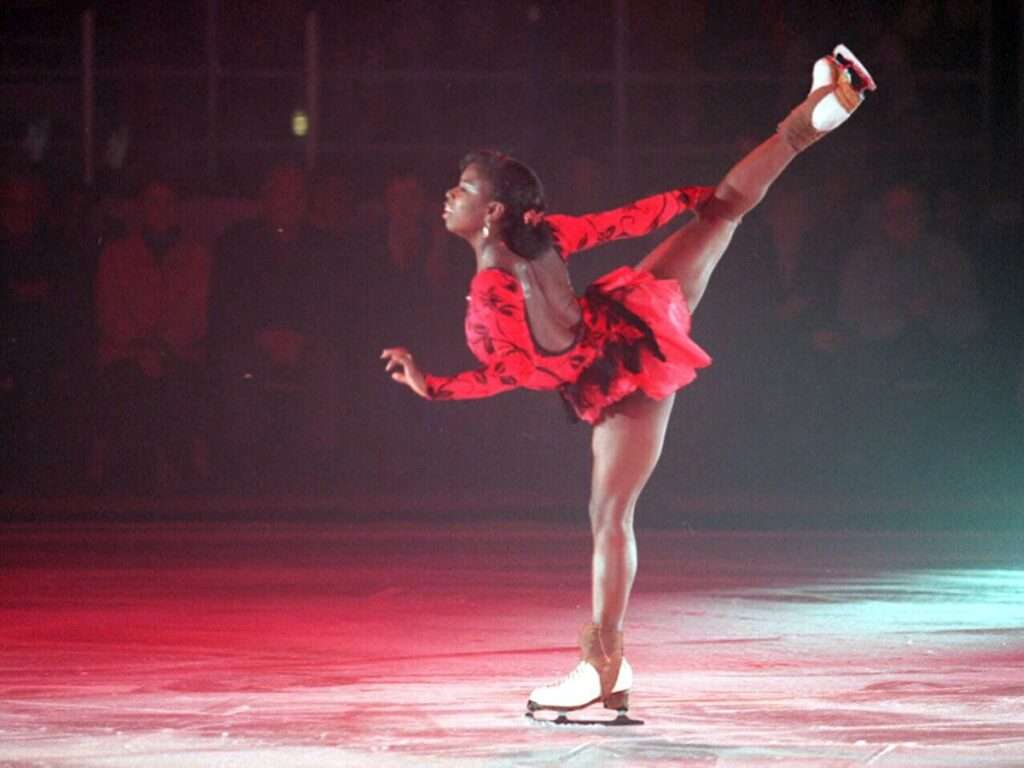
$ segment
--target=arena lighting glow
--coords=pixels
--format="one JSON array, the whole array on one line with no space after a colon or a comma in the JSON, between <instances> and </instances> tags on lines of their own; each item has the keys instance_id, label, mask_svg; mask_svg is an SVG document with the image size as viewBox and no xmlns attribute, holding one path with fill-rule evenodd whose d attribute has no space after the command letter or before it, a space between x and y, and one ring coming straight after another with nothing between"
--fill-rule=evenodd
<instances>
[{"instance_id":1,"label":"arena lighting glow","mask_svg":"<svg viewBox=\"0 0 1024 768\"><path fill-rule=\"evenodd\" d=\"M590 606L566 595L586 595L589 573L569 574L565 563L590 544L577 525L496 518L482 507L479 520L460 523L445 515L420 514L405 521L292 518L269 525L220 517L182 521L20 523L0 528L5 567L0 572L0 763L7 765L128 765L132 768L343 765L404 768L419 765L601 764L612 748L622 765L712 763L735 765L1007 768L1022 765L1021 683L1024 582L1018 532L713 532L666 528L643 529L644 588L634 598L637 695L630 712L648 722L628 738L578 727L557 733L522 716L524 701L535 681L578 656L577 648L552 640L551 625L573 627ZM204 510L179 499L157 510Z\"/></svg>"},{"instance_id":2,"label":"arena lighting glow","mask_svg":"<svg viewBox=\"0 0 1024 768\"><path fill-rule=\"evenodd\" d=\"M803 585L790 585L781 592L790 603L786 621L797 623L811 635L839 631L849 638L867 634L906 635L907 644L914 644L913 636L941 630L948 633L965 632L980 642L982 633L1002 631L1024 626L1024 569L932 568L881 572L832 580L819 580ZM779 586L772 585L750 590L756 602L780 597ZM994 645L1005 641L1005 637L997 634L990 639ZM785 627L780 623L774 630L784 635Z\"/></svg>"},{"instance_id":3,"label":"arena lighting glow","mask_svg":"<svg viewBox=\"0 0 1024 768\"><path fill-rule=\"evenodd\" d=\"M308 134L309 126L309 120L305 111L301 110L295 110L292 115L291 124L293 135L300 137L304 137Z\"/></svg>"}]
</instances>

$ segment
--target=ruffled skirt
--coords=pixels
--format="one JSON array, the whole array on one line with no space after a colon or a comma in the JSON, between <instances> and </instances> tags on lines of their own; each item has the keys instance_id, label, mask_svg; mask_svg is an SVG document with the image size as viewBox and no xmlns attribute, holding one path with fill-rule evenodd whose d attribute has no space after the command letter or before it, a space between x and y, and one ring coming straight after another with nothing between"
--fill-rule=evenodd
<instances>
[{"instance_id":1,"label":"ruffled skirt","mask_svg":"<svg viewBox=\"0 0 1024 768\"><path fill-rule=\"evenodd\" d=\"M711 357L689 337L691 318L678 282L672 279L660 280L647 271L622 267L596 280L581 299L585 332L581 343L597 352L593 361L583 369L576 380L562 385L559 390L575 418L594 424L600 421L606 408L638 390L653 399L661 400L694 380L698 369L711 365Z\"/></svg>"}]
</instances>

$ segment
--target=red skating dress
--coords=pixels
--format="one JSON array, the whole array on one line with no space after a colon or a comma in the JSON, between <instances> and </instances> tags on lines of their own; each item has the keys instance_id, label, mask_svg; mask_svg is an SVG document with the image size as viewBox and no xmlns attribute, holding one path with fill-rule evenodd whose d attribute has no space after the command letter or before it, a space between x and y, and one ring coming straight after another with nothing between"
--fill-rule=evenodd
<instances>
[{"instance_id":1,"label":"red skating dress","mask_svg":"<svg viewBox=\"0 0 1024 768\"><path fill-rule=\"evenodd\" d=\"M558 390L576 417L595 425L605 409L638 389L653 399L662 399L694 380L697 369L710 365L711 359L689 336L691 317L677 280L659 280L646 271L623 266L596 280L579 299L582 315L575 343L567 350L552 353L539 347L532 338L521 284L513 274L499 268L482 269L471 281L465 328L468 345L483 367L450 376L425 376L429 398L438 400L482 398L519 387L538 390ZM571 254L617 239L643 236L709 199L712 188L688 187L645 198L613 211L581 216L549 215L545 219L552 229L557 250L566 261Z\"/></svg>"}]
</instances>

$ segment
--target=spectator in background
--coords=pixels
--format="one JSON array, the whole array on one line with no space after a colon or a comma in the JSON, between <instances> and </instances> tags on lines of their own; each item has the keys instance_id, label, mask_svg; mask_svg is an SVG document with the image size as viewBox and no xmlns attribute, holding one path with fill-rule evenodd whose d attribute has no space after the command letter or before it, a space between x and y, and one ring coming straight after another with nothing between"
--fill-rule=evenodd
<instances>
[{"instance_id":1,"label":"spectator in background","mask_svg":"<svg viewBox=\"0 0 1024 768\"><path fill-rule=\"evenodd\" d=\"M207 248L183 235L178 216L178 195L172 185L160 178L147 182L141 193L142 225L137 231L109 243L100 255L95 284L96 317L98 334L97 364L99 375L99 429L92 462L93 481L116 489L149 490L155 487L165 490L193 487L205 478L207 469L206 419L204 415L207 312L210 260Z\"/></svg>"},{"instance_id":2,"label":"spectator in background","mask_svg":"<svg viewBox=\"0 0 1024 768\"><path fill-rule=\"evenodd\" d=\"M839 210L819 203L825 192L822 187L798 171L794 177L781 180L761 206L746 217L736 239L743 259L722 262L717 269L725 290L710 292L702 305L700 332L719 353L715 364L725 372L706 395L695 387L695 396L709 398L704 411L712 415L715 437L708 443L720 451L719 464L728 466L729 480L746 471L752 483L775 490L782 484L827 491L834 480L836 412L842 407L836 396L841 343L836 314L838 267L834 254L820 245L837 239L836 222L830 222L830 231L823 234L816 223L819 210ZM749 439L751 427L769 441L763 444Z\"/></svg>"},{"instance_id":3,"label":"spectator in background","mask_svg":"<svg viewBox=\"0 0 1024 768\"><path fill-rule=\"evenodd\" d=\"M0 374L0 476L3 488L27 488L45 481L52 488L56 473L63 473L74 457L66 455L63 424L66 420L67 393L81 382L72 381L74 343L86 321L79 313L84 304L76 298L83 290L80 278L83 271L48 222L48 189L41 179L29 173L10 172L0 183Z\"/></svg>"},{"instance_id":4,"label":"spectator in background","mask_svg":"<svg viewBox=\"0 0 1024 768\"><path fill-rule=\"evenodd\" d=\"M786 348L800 355L829 355L834 352L838 341L835 324L838 275L835 260L821 252L814 221L815 207L811 189L791 186L780 190L780 194L768 201L765 212L770 275L768 284L763 286L767 293L768 322L772 335L781 340Z\"/></svg>"},{"instance_id":5,"label":"spectator in background","mask_svg":"<svg viewBox=\"0 0 1024 768\"><path fill-rule=\"evenodd\" d=\"M973 267L967 255L954 243L933 233L929 227L926 201L921 191L911 184L894 184L883 193L880 228L873 241L853 252L844 267L841 282L839 317L862 344L892 344L919 330L926 331L932 340L957 347L969 343L984 327Z\"/></svg>"},{"instance_id":6,"label":"spectator in background","mask_svg":"<svg viewBox=\"0 0 1024 768\"><path fill-rule=\"evenodd\" d=\"M463 348L450 340L459 339L466 306L446 289L455 278L455 269L464 265L450 250L459 245L446 236L441 215L441 206L427 198L423 181L415 171L404 169L389 174L382 194L378 236L373 238L372 263L350 274L361 281L367 325L369 368L360 369L369 376L363 383L366 422L363 431L374 446L376 483L394 488L397 483L421 487L438 474L432 470L429 446L439 439L438 431L451 421L452 414L440 413L406 397L399 389L380 390L375 357L379 350L409 336L410 328L420 349L440 366L458 366L465 361Z\"/></svg>"},{"instance_id":7,"label":"spectator in background","mask_svg":"<svg viewBox=\"0 0 1024 768\"><path fill-rule=\"evenodd\" d=\"M405 333L410 324L422 329L422 342L428 345L436 341L435 332L423 318L439 323L455 323L456 332L460 327L464 307L445 298L445 287L451 279L456 262L450 251L451 244L445 236L439 206L427 201L423 182L417 173L402 169L389 175L386 181L376 223L377 232L368 233L376 249L372 264L351 270L351 279L362 281L364 293L370 302L366 310L372 317L372 325L380 339L393 338L395 333Z\"/></svg>"},{"instance_id":8,"label":"spectator in background","mask_svg":"<svg viewBox=\"0 0 1024 768\"><path fill-rule=\"evenodd\" d=\"M337 173L326 173L315 177L310 183L307 221L313 227L338 240L350 240L358 228L354 220L359 214L353 210L352 195L344 175Z\"/></svg>"},{"instance_id":9,"label":"spectator in background","mask_svg":"<svg viewBox=\"0 0 1024 768\"><path fill-rule=\"evenodd\" d=\"M912 58L903 39L891 30L885 30L879 39L871 60L878 62L878 70L887 73L886 81L892 84L879 117L878 130L884 130L890 140L911 145L925 137L934 137L937 132L937 125L943 124L934 113L923 104L917 77Z\"/></svg>"},{"instance_id":10,"label":"spectator in background","mask_svg":"<svg viewBox=\"0 0 1024 768\"><path fill-rule=\"evenodd\" d=\"M758 246L763 276L751 282L758 290L751 300L758 317L747 328L742 354L757 370L752 372L759 396L745 398L758 405L762 433L772 436L775 446L765 457L768 478L789 477L806 487L814 481L829 479L827 469L832 463L836 412L837 358L840 341L836 320L837 268L835 261L819 244L828 241L816 227L815 191L806 184L781 184L777 194L764 202L763 239Z\"/></svg>"},{"instance_id":11,"label":"spectator in background","mask_svg":"<svg viewBox=\"0 0 1024 768\"><path fill-rule=\"evenodd\" d=\"M217 241L210 304L210 340L220 418L216 451L218 472L225 483L250 492L314 489L332 480L338 436L338 389L346 385L338 372L340 342L350 330L341 326L338 311L346 302L339 292L337 243L307 221L306 175L296 166L282 165L271 170L261 189L261 216L233 226Z\"/></svg>"},{"instance_id":12,"label":"spectator in background","mask_svg":"<svg viewBox=\"0 0 1024 768\"><path fill-rule=\"evenodd\" d=\"M391 287L398 281L406 283L409 289L428 293L423 297L426 301L444 290L451 267L447 254L447 241L436 204L428 205L423 183L416 173L402 172L389 177L384 195L384 202L386 226L385 238Z\"/></svg>"},{"instance_id":13,"label":"spectator in background","mask_svg":"<svg viewBox=\"0 0 1024 768\"><path fill-rule=\"evenodd\" d=\"M839 318L846 329L855 411L866 420L849 428L868 437L894 436L911 442L893 445L904 457L927 448L955 447L965 437L960 431L964 400L976 389L977 341L985 325L971 261L956 244L931 232L924 194L913 184L897 183L884 190L881 200L881 217L875 238L849 255L840 277ZM920 457L930 462L938 456ZM875 429L862 429L873 423Z\"/></svg>"}]
</instances>

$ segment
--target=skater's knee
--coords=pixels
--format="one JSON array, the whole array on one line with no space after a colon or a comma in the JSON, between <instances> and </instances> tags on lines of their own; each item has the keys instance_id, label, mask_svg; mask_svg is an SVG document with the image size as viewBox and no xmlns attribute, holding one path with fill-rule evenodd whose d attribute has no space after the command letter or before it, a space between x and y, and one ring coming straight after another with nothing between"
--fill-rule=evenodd
<instances>
[{"instance_id":1,"label":"skater's knee","mask_svg":"<svg viewBox=\"0 0 1024 768\"><path fill-rule=\"evenodd\" d=\"M743 217L763 199L763 195L759 196L754 196L745 193L731 184L723 181L716 189L715 193L701 209L699 215L700 220L706 222L713 222L718 221L734 227L741 223Z\"/></svg>"},{"instance_id":2,"label":"skater's knee","mask_svg":"<svg viewBox=\"0 0 1024 768\"><path fill-rule=\"evenodd\" d=\"M635 501L627 497L605 497L591 501L589 512L592 531L595 538L628 538L633 536L633 524Z\"/></svg>"}]
</instances>

